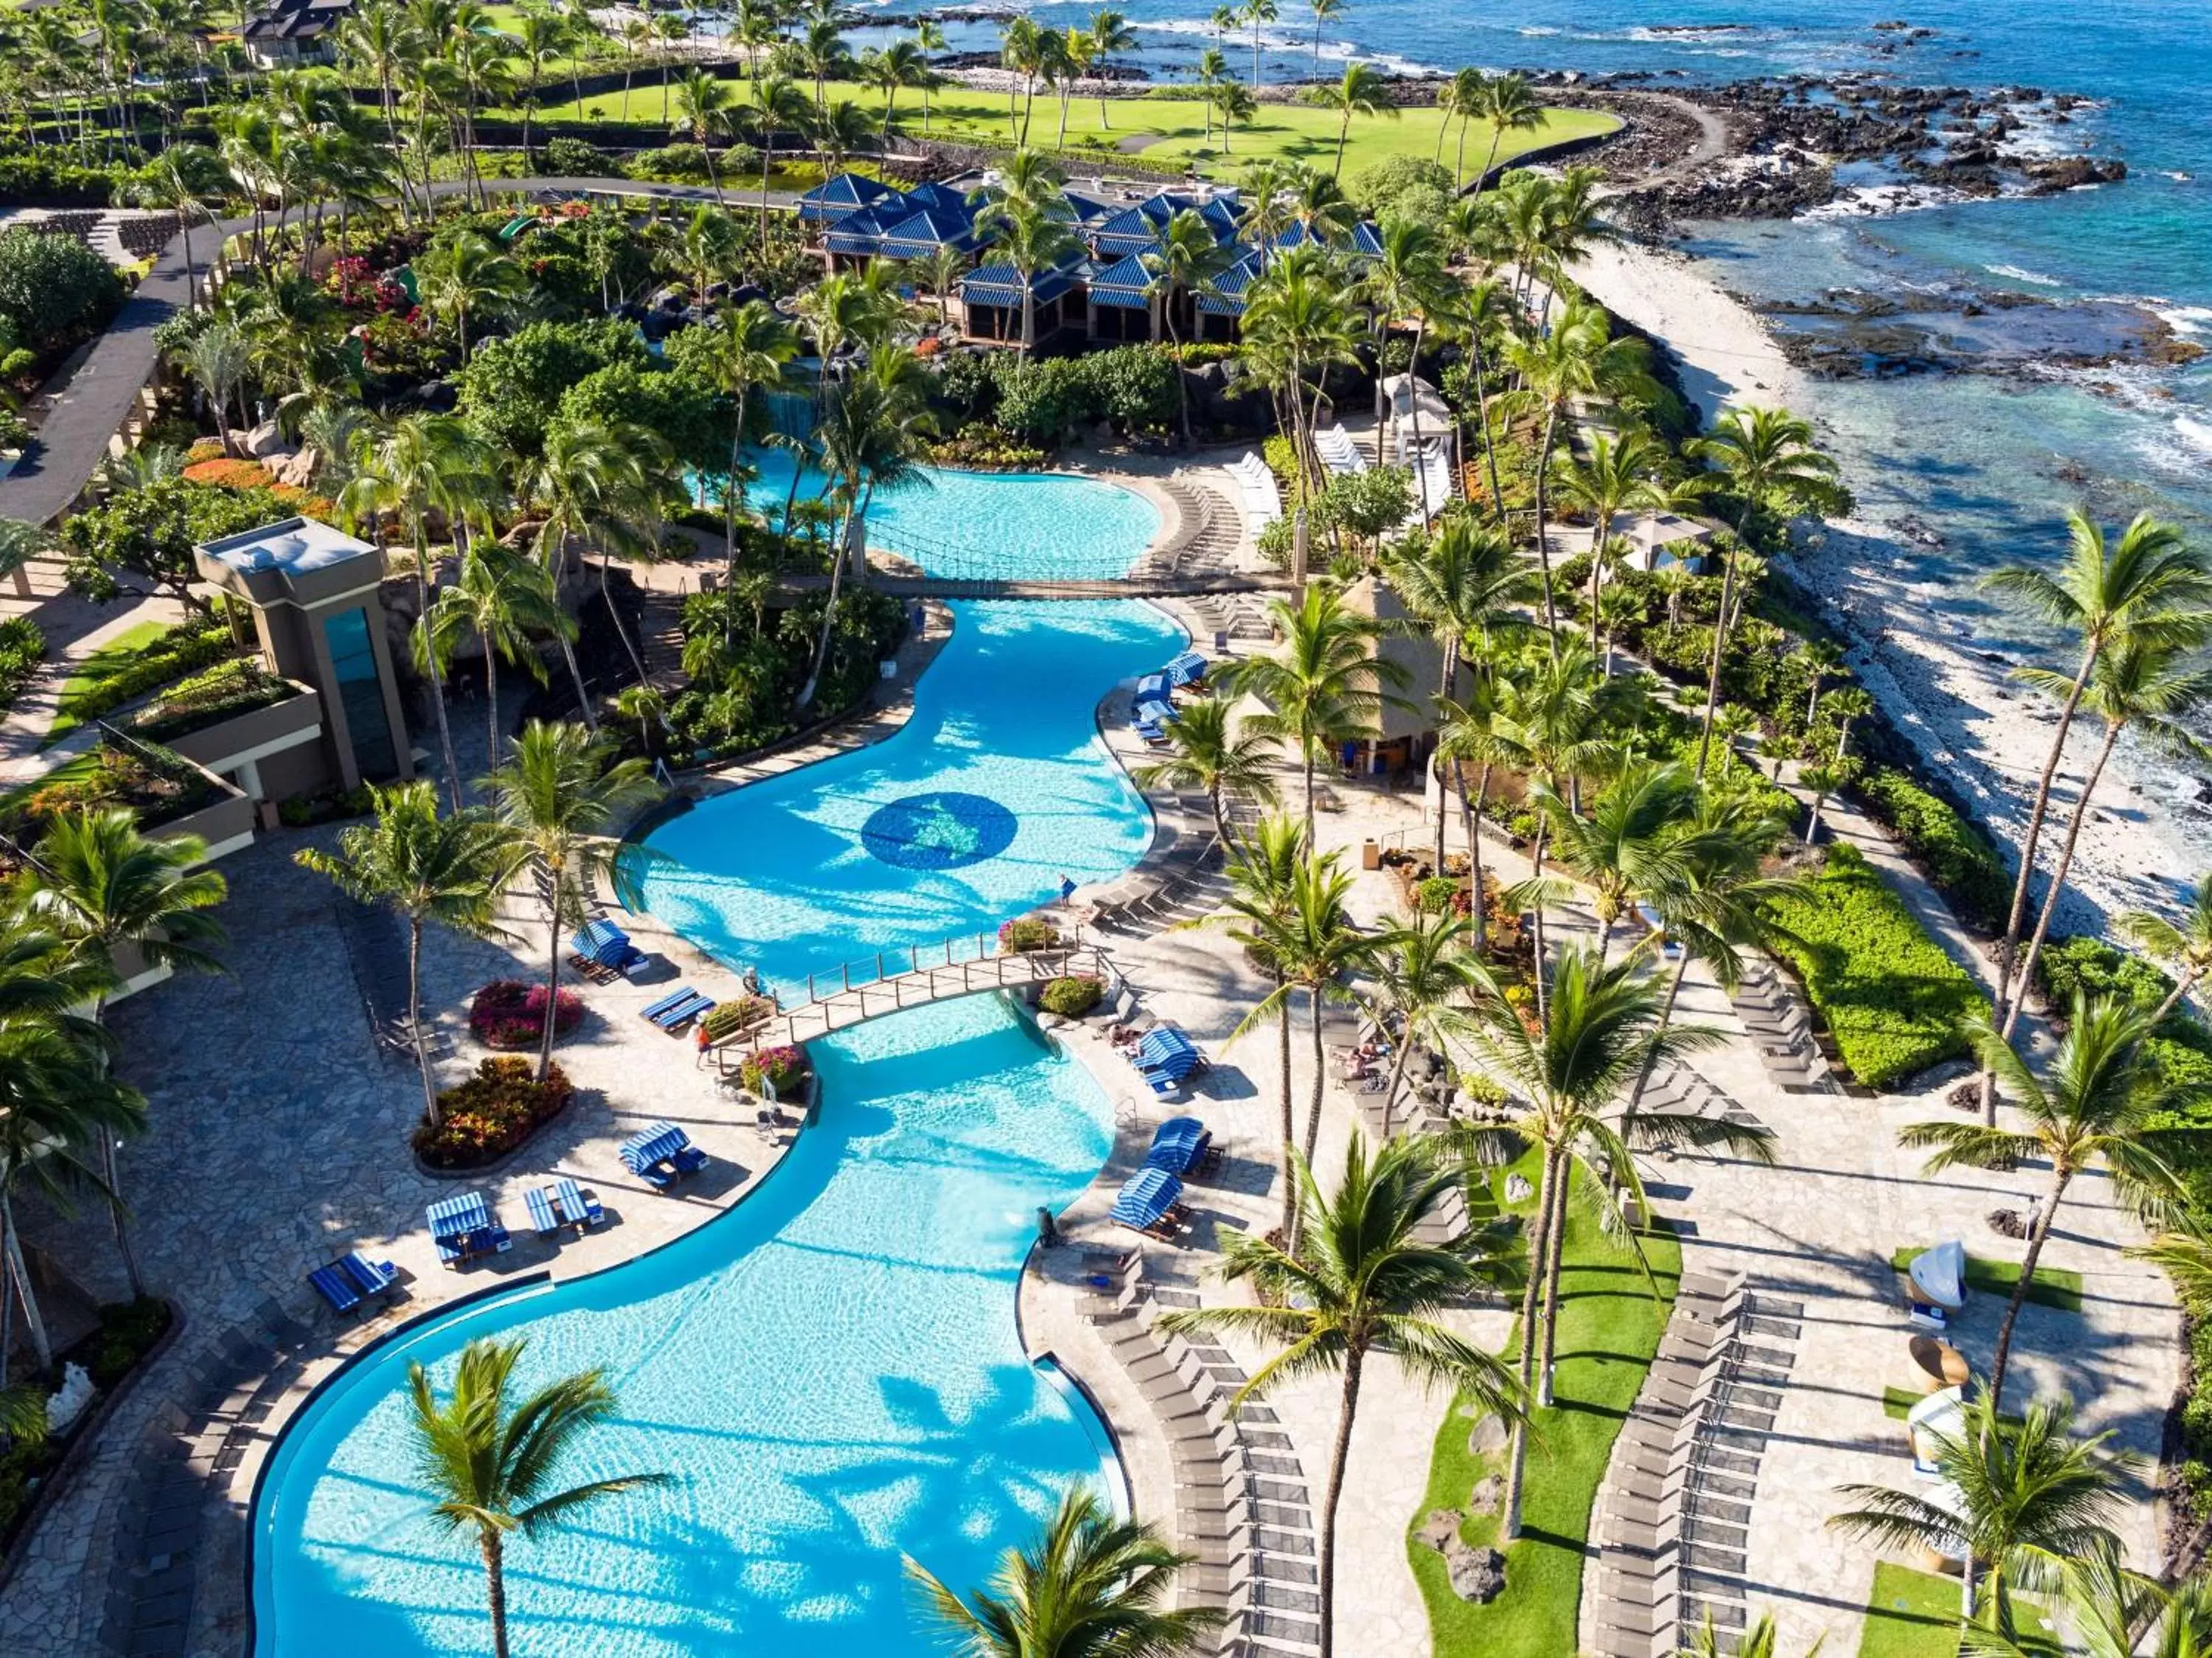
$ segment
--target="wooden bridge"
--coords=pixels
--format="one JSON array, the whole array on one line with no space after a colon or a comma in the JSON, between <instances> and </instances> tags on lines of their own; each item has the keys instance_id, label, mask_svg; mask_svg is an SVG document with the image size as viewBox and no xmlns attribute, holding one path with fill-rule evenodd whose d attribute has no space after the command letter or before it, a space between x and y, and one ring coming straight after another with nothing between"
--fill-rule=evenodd
<instances>
[{"instance_id":1,"label":"wooden bridge","mask_svg":"<svg viewBox=\"0 0 2212 1658\"><path fill-rule=\"evenodd\" d=\"M1023 952L1000 950L996 934L984 933L845 963L836 973L809 975L805 1001L779 1008L775 1015L750 1034L750 1042L764 1043L774 1032L793 1045L908 1009L988 991L1020 988L1064 977L1091 977L1101 979L1110 997L1120 973L1101 947L1079 943Z\"/></svg>"}]
</instances>

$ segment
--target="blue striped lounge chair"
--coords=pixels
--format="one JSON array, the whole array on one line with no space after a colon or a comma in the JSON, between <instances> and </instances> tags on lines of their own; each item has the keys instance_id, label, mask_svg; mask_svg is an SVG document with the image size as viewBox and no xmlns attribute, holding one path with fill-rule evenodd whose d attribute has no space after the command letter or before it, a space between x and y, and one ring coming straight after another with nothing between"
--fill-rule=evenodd
<instances>
[{"instance_id":1,"label":"blue striped lounge chair","mask_svg":"<svg viewBox=\"0 0 2212 1658\"><path fill-rule=\"evenodd\" d=\"M673 1035L706 1010L714 1005L712 1001L688 985L683 994L657 1014L647 1015L652 1023Z\"/></svg>"},{"instance_id":2,"label":"blue striped lounge chair","mask_svg":"<svg viewBox=\"0 0 2212 1658\"><path fill-rule=\"evenodd\" d=\"M564 1223L576 1226L580 1229L602 1225L605 1217L602 1205L596 1198L587 1197L573 1178L564 1177L556 1181L554 1187L555 1204Z\"/></svg>"},{"instance_id":3,"label":"blue striped lounge chair","mask_svg":"<svg viewBox=\"0 0 2212 1658\"><path fill-rule=\"evenodd\" d=\"M309 1282L337 1314L345 1315L354 1313L361 1305L362 1297L339 1265L331 1265L316 1269L309 1274Z\"/></svg>"},{"instance_id":4,"label":"blue striped lounge chair","mask_svg":"<svg viewBox=\"0 0 2212 1658\"><path fill-rule=\"evenodd\" d=\"M697 993L693 988L687 985L657 1000L641 1010L641 1016L654 1021L687 999L696 997Z\"/></svg>"},{"instance_id":5,"label":"blue striped lounge chair","mask_svg":"<svg viewBox=\"0 0 2212 1658\"><path fill-rule=\"evenodd\" d=\"M337 1265L365 1298L386 1294L397 1288L398 1274L393 1264L372 1262L356 1251L348 1253Z\"/></svg>"},{"instance_id":6,"label":"blue striped lounge chair","mask_svg":"<svg viewBox=\"0 0 2212 1658\"><path fill-rule=\"evenodd\" d=\"M556 1216L549 1188L533 1187L526 1190L526 1204L533 1231L541 1238L550 1236L558 1231L561 1223Z\"/></svg>"}]
</instances>

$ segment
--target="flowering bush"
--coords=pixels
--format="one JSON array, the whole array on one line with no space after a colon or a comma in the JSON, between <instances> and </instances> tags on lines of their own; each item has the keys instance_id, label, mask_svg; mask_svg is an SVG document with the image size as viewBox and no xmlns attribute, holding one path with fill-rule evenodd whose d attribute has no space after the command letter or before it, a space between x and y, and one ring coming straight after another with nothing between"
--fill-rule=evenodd
<instances>
[{"instance_id":1,"label":"flowering bush","mask_svg":"<svg viewBox=\"0 0 2212 1658\"><path fill-rule=\"evenodd\" d=\"M762 1093L763 1082L772 1085L779 1100L794 1099L801 1092L811 1069L804 1049L788 1045L757 1051L745 1059L740 1073L744 1088L756 1093Z\"/></svg>"},{"instance_id":2,"label":"flowering bush","mask_svg":"<svg viewBox=\"0 0 2212 1658\"><path fill-rule=\"evenodd\" d=\"M538 1126L558 1114L573 1097L574 1087L558 1065L551 1066L544 1082L535 1080L532 1062L523 1058L487 1058L471 1078L438 1094L441 1119L434 1126L426 1120L413 1132L412 1147L423 1161L439 1168L468 1168L494 1161L521 1144Z\"/></svg>"},{"instance_id":3,"label":"flowering bush","mask_svg":"<svg viewBox=\"0 0 2212 1658\"><path fill-rule=\"evenodd\" d=\"M543 1035L546 997L545 985L504 980L491 982L477 992L471 1003L469 1018L471 1031L488 1046L499 1049L529 1049L537 1047ZM556 1036L573 1031L582 1017L582 1003L574 992L564 989L559 991L554 1028Z\"/></svg>"},{"instance_id":4,"label":"flowering bush","mask_svg":"<svg viewBox=\"0 0 2212 1658\"><path fill-rule=\"evenodd\" d=\"M219 457L189 464L182 473L187 481L202 485L241 489L270 487L272 480L266 468L257 460Z\"/></svg>"},{"instance_id":5,"label":"flowering bush","mask_svg":"<svg viewBox=\"0 0 2212 1658\"><path fill-rule=\"evenodd\" d=\"M1001 953L1022 954L1049 949L1057 946L1060 941L1059 931L1050 922L1039 917L1022 917L1002 923L997 935Z\"/></svg>"}]
</instances>

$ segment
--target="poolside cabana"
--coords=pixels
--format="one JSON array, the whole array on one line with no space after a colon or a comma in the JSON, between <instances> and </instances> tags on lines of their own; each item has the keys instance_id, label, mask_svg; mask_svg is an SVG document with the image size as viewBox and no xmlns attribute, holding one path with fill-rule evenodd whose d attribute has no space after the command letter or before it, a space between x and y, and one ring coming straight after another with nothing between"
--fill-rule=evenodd
<instances>
[{"instance_id":1,"label":"poolside cabana","mask_svg":"<svg viewBox=\"0 0 2212 1658\"><path fill-rule=\"evenodd\" d=\"M1372 735L1345 743L1340 758L1348 776L1373 776L1401 771L1425 759L1434 747L1436 736L1431 699L1441 681L1443 664L1442 647L1424 631L1407 631L1409 615L1394 588L1371 574L1344 589L1345 609L1375 622L1381 631L1373 648L1377 657L1397 665L1403 676L1397 686L1364 686L1397 697L1405 706L1386 703L1376 716Z\"/></svg>"}]
</instances>

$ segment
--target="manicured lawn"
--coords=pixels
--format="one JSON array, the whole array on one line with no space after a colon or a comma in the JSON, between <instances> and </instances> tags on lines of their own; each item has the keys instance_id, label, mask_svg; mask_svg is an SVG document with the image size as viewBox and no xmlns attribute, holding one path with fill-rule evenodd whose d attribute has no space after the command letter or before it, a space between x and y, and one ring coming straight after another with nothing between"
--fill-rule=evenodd
<instances>
[{"instance_id":1,"label":"manicured lawn","mask_svg":"<svg viewBox=\"0 0 2212 1658\"><path fill-rule=\"evenodd\" d=\"M1885 1387L1882 1401L1885 1416L1899 1422L1906 1420L1911 1409L1927 1397L1926 1393L1897 1387ZM2004 1412L2000 1415L2000 1421L2016 1424L2024 1419L2015 1413Z\"/></svg>"},{"instance_id":2,"label":"manicured lawn","mask_svg":"<svg viewBox=\"0 0 2212 1658\"><path fill-rule=\"evenodd\" d=\"M1955 1658L1959 1643L1956 1631L1960 1612L1960 1586L1955 1579L1914 1570L1888 1561L1877 1564L1857 1658Z\"/></svg>"},{"instance_id":3,"label":"manicured lawn","mask_svg":"<svg viewBox=\"0 0 2212 1658\"><path fill-rule=\"evenodd\" d=\"M59 783L82 782L94 776L100 765L100 751L96 749L76 755L33 780L18 784L0 795L0 812L4 812L20 805L43 789Z\"/></svg>"},{"instance_id":4,"label":"manicured lawn","mask_svg":"<svg viewBox=\"0 0 2212 1658\"><path fill-rule=\"evenodd\" d=\"M1060 137L1058 101L1041 93L1030 121L1029 137L1035 147L1096 152L1102 163L1113 158L1122 141L1140 137L1154 140L1137 151L1145 162L1196 163L1207 174L1227 178L1258 159L1292 158L1328 168L1334 164L1338 118L1328 111L1293 105L1261 105L1253 120L1231 133L1225 152L1217 122L1209 141L1206 107L1193 98L1109 100L1109 128L1102 131L1097 100L1078 100L1070 104L1065 145ZM1398 119L1354 117L1342 166L1347 177L1376 161L1402 153L1428 157L1435 154L1444 119L1434 107L1406 109ZM932 94L930 136L1001 146L1012 144L1019 126L1004 94L951 87ZM1501 161L1539 146L1611 130L1618 122L1602 111L1556 110L1534 131L1508 133L1498 154ZM632 92L629 115L632 126L659 125L659 88L638 88ZM829 94L878 113L884 104L882 93L852 83L832 83ZM620 121L623 97L619 90L585 100L586 120ZM921 135L921 99L909 91L899 97L898 113L901 128ZM1489 129L1478 124L1468 133L1467 165L1471 174L1488 152ZM1443 162L1450 166L1458 140L1455 126L1443 142ZM574 106L542 104L547 117L572 118Z\"/></svg>"},{"instance_id":5,"label":"manicured lawn","mask_svg":"<svg viewBox=\"0 0 2212 1658\"><path fill-rule=\"evenodd\" d=\"M1520 1537L1507 1551L1507 1588L1488 1606L1472 1606L1452 1593L1441 1554L1408 1536L1408 1554L1430 1612L1436 1658L1556 1658L1576 1650L1577 1620L1591 1506L1626 1413L1636 1397L1662 1332L1680 1268L1680 1246L1667 1234L1647 1234L1644 1245L1664 1298L1656 1301L1633 1262L1603 1239L1591 1216L1576 1209L1567 1225L1554 1405L1534 1417ZM1468 1448L1473 1420L1455 1405L1437 1436L1428 1489L1410 1531L1437 1508L1465 1509L1472 1485L1487 1473L1504 1474L1505 1455L1476 1456ZM1468 1542L1488 1543L1496 1534L1496 1515L1473 1516L1462 1528ZM1520 1169L1534 1179L1533 1156Z\"/></svg>"},{"instance_id":6,"label":"manicured lawn","mask_svg":"<svg viewBox=\"0 0 2212 1658\"><path fill-rule=\"evenodd\" d=\"M2040 1265L2026 1296L2028 1301L2070 1313L2081 1313L2083 1302L2083 1281L2079 1271ZM1965 1277L1967 1287L1980 1293L2008 1300L2020 1276L2020 1263L1992 1260L1968 1255ZM1902 1273L1923 1251L1922 1247L1905 1246L1895 1251L1891 1260L1894 1269Z\"/></svg>"},{"instance_id":7,"label":"manicured lawn","mask_svg":"<svg viewBox=\"0 0 2212 1658\"><path fill-rule=\"evenodd\" d=\"M85 658L65 681L58 696L56 717L40 747L50 747L81 725L87 716L85 704L113 676L134 665L146 649L167 636L173 625L149 620L132 625Z\"/></svg>"},{"instance_id":8,"label":"manicured lawn","mask_svg":"<svg viewBox=\"0 0 2212 1658\"><path fill-rule=\"evenodd\" d=\"M1791 960L1853 1077L1869 1088L1885 1088L1969 1050L1962 1025L1989 1005L1975 980L1931 938L1911 909L1854 847L1833 845L1808 896L1774 903L1771 913L1786 931L1778 946Z\"/></svg>"}]
</instances>

